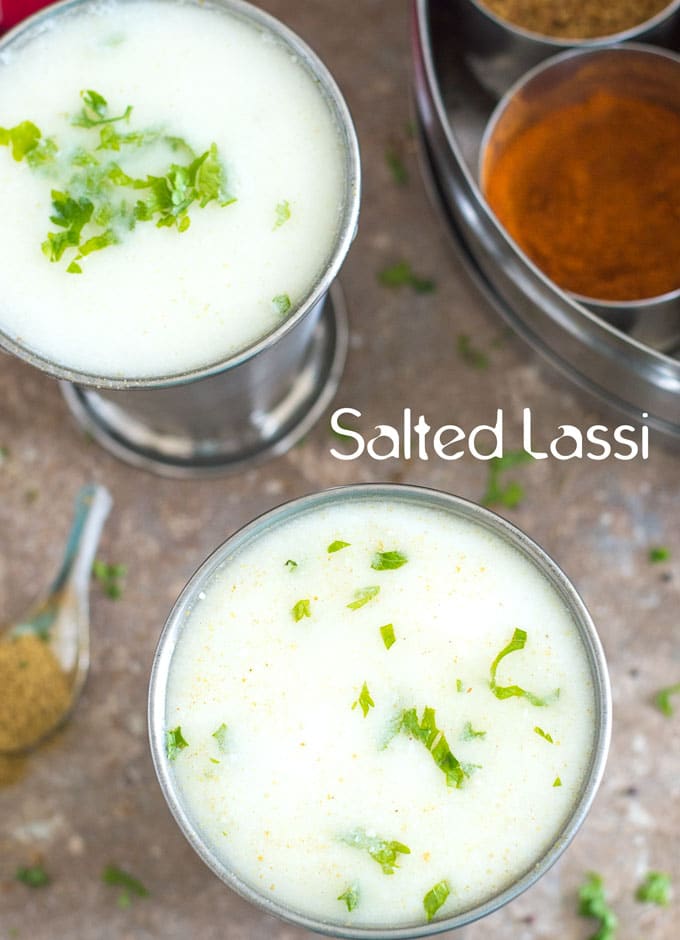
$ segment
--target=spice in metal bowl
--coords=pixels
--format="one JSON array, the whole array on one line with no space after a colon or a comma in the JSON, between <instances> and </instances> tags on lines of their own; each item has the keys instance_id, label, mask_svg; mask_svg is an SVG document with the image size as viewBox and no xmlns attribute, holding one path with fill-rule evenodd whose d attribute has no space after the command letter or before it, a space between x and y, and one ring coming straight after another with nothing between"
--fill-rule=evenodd
<instances>
[{"instance_id":1,"label":"spice in metal bowl","mask_svg":"<svg viewBox=\"0 0 680 940\"><path fill-rule=\"evenodd\" d=\"M561 39L587 39L620 33L647 21L669 6L668 0L485 0L480 4L499 17L522 29L545 36Z\"/></svg>"},{"instance_id":2,"label":"spice in metal bowl","mask_svg":"<svg viewBox=\"0 0 680 940\"><path fill-rule=\"evenodd\" d=\"M538 267L563 289L591 299L626 302L656 297L680 288L680 112L648 100L598 89L580 100L556 108L523 129L502 146L486 148L481 181L487 201L503 226Z\"/></svg>"}]
</instances>

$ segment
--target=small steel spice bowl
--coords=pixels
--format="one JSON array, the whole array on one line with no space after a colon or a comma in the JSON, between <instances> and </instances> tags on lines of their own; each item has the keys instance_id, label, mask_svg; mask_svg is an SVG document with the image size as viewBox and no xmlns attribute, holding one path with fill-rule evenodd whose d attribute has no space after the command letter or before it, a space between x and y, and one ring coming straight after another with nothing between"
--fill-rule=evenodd
<instances>
[{"instance_id":1,"label":"small steel spice bowl","mask_svg":"<svg viewBox=\"0 0 680 940\"><path fill-rule=\"evenodd\" d=\"M303 436L326 409L340 381L347 348L348 330L342 293L335 279L357 231L360 199L360 157L356 133L347 106L332 76L316 55L296 34L270 15L242 0L183 0L188 3L239 18L284 47L309 74L324 97L335 122L344 158L344 197L339 212L335 242L327 262L299 304L274 331L237 353L196 369L157 378L100 376L68 369L33 352L15 338L0 332L0 347L62 381L62 390L75 418L91 436L118 457L134 465L164 475L177 477L210 476L236 470L284 452ZM0 54L16 49L35 32L51 28L80 9L97 8L100 0L61 0L23 22L0 38Z\"/></svg>"},{"instance_id":2,"label":"small steel spice bowl","mask_svg":"<svg viewBox=\"0 0 680 940\"><path fill-rule=\"evenodd\" d=\"M352 940L415 940L464 926L493 912L518 896L542 876L560 857L582 824L593 801L604 771L611 731L611 701L608 673L603 651L591 618L576 590L554 561L519 529L485 508L455 496L422 487L393 484L361 484L330 489L291 501L257 518L228 539L200 567L187 584L170 614L160 637L151 672L148 715L151 753L162 792L177 823L192 847L212 871L233 890L265 912L320 934ZM468 910L432 923L401 927L360 928L320 921L273 901L246 883L215 854L186 809L165 750L167 684L174 652L188 615L199 596L219 568L236 552L282 522L340 503L353 504L375 500L399 501L412 506L439 510L474 524L500 538L520 553L549 583L559 596L572 617L582 640L590 667L594 693L594 733L590 764L570 815L549 850L512 884L497 895Z\"/></svg>"},{"instance_id":3,"label":"small steel spice bowl","mask_svg":"<svg viewBox=\"0 0 680 940\"><path fill-rule=\"evenodd\" d=\"M680 113L680 54L643 45L629 43L605 49L571 49L538 65L512 86L498 104L489 120L481 143L479 167L480 184L483 192L496 158L513 139L557 108L581 101L602 90L649 101ZM630 337L662 352L673 350L680 342L680 288L659 296L629 301L611 301L585 296L565 290L566 294ZM515 249L524 255L521 248L515 244Z\"/></svg>"},{"instance_id":4,"label":"small steel spice bowl","mask_svg":"<svg viewBox=\"0 0 680 940\"><path fill-rule=\"evenodd\" d=\"M510 85L541 61L572 47L592 49L617 43L635 41L671 47L677 42L680 23L680 0L672 0L653 17L619 32L585 39L556 37L531 31L499 16L479 0L466 0L460 9L461 31L464 36L468 63L481 84L496 97L502 96Z\"/></svg>"}]
</instances>

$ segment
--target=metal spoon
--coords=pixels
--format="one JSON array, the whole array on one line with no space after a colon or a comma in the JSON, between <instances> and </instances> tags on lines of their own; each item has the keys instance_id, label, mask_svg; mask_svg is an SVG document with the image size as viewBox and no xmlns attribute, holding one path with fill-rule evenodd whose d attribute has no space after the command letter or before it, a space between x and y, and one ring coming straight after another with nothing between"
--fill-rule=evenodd
<instances>
[{"instance_id":1,"label":"metal spoon","mask_svg":"<svg viewBox=\"0 0 680 940\"><path fill-rule=\"evenodd\" d=\"M74 518L61 567L46 596L34 604L19 621L0 628L0 754L17 754L30 750L61 726L70 713L82 690L89 667L89 590L92 567L104 523L113 504L109 491L99 485L87 485L80 490L76 499Z\"/></svg>"}]
</instances>

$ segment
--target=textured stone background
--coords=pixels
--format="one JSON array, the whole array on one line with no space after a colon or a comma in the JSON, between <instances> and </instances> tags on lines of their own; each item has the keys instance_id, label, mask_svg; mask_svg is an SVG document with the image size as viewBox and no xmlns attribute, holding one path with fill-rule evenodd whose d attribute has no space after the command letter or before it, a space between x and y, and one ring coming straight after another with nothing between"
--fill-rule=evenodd
<instances>
[{"instance_id":1,"label":"textured stone background","mask_svg":"<svg viewBox=\"0 0 680 940\"><path fill-rule=\"evenodd\" d=\"M112 491L116 505L105 532L101 556L130 566L124 597L113 603L94 588L92 607L93 661L89 684L69 727L28 762L22 781L0 791L0 938L157 940L302 940L307 934L256 912L222 886L198 860L171 820L153 774L145 733L147 677L158 633L179 590L203 557L243 522L287 498L334 484L385 479L428 484L478 500L485 490L486 466L470 458L451 464L437 462L339 463L328 455L333 442L325 420L291 454L237 477L207 482L175 482L157 479L115 461L85 438L69 417L55 382L17 361L3 357L0 378L0 444L10 449L0 468L0 616L9 620L46 586L60 558L76 490L87 480L103 481ZM523 406L532 407L543 440L561 424L619 423L619 417L579 393L508 333L463 271L425 195L409 134L409 47L407 5L390 0L268 0L263 5L295 28L323 56L345 93L360 132L365 180L361 230L341 276L350 306L352 335L349 361L336 404L353 406L364 412L363 426L397 421L405 405L425 414L432 425L450 421L468 426L493 418L497 406L506 408L509 446L520 446L516 431ZM592 926L575 916L575 893L586 869L602 871L621 919L621 940L676 940L680 932L680 898L665 912L633 901L634 888L648 867L671 871L680 885L680 716L666 720L649 703L657 688L680 680L680 501L677 454L655 439L647 463L535 463L516 471L527 492L522 506L506 513L546 548L574 579L596 620L609 657L615 700L615 730L606 779L585 827L559 863L537 886L499 913L456 934L462 940L586 940ZM409 290L388 291L377 283L376 272L403 257L438 283L436 293L419 296ZM101 868L112 861L142 878L152 895L125 911L117 909L115 891L100 883ZM33 893L13 879L14 869L40 855L54 878L52 886ZM478 372L462 362L455 351L458 334L467 332L490 356L490 368ZM409 186L396 187L384 161L390 143L402 151L410 176ZM669 564L649 565L648 547L665 544L674 551Z\"/></svg>"}]
</instances>

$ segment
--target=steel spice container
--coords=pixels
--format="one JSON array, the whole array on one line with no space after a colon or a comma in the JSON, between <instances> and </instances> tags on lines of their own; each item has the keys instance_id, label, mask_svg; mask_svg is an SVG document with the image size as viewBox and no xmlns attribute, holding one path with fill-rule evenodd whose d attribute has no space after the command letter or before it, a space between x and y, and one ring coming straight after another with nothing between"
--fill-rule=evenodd
<instances>
[{"instance_id":1,"label":"steel spice container","mask_svg":"<svg viewBox=\"0 0 680 940\"><path fill-rule=\"evenodd\" d=\"M22 346L16 339L0 332L0 347L61 380L65 399L78 421L100 443L117 456L137 466L170 476L215 475L283 452L304 435L326 409L339 383L347 347L347 325L342 292L334 281L357 230L360 196L360 163L358 143L349 111L332 76L311 49L282 23L243 0L210 0L205 4L195 4L240 18L285 46L311 76L327 103L337 127L344 158L344 193L334 246L325 266L293 313L273 331L239 353L192 370L157 378L122 378L84 373L65 368ZM63 0L28 19L0 39L0 53L19 47L34 31L53 27L61 18L93 4L93 0Z\"/></svg>"},{"instance_id":2,"label":"steel spice container","mask_svg":"<svg viewBox=\"0 0 680 940\"><path fill-rule=\"evenodd\" d=\"M611 729L611 706L608 673L601 645L589 614L575 589L558 566L539 546L513 525L486 509L455 496L422 487L384 484L364 484L337 488L310 495L287 503L257 518L232 536L205 561L190 580L174 606L161 635L152 667L149 692L149 729L151 750L156 772L165 798L181 830L195 851L220 879L241 896L266 912L318 933L353 940L409 940L433 935L466 925L491 913L512 900L529 887L553 865L574 837L590 808L604 771ZM555 590L572 616L584 645L591 672L595 698L593 747L589 767L571 813L554 843L542 857L501 893L469 910L433 923L393 928L356 928L328 923L308 917L260 894L216 856L183 805L173 771L165 753L166 709L166 690L173 654L187 617L199 595L219 568L237 551L282 521L340 502L352 504L382 499L402 501L407 504L440 510L479 526L499 537L522 554Z\"/></svg>"}]
</instances>

